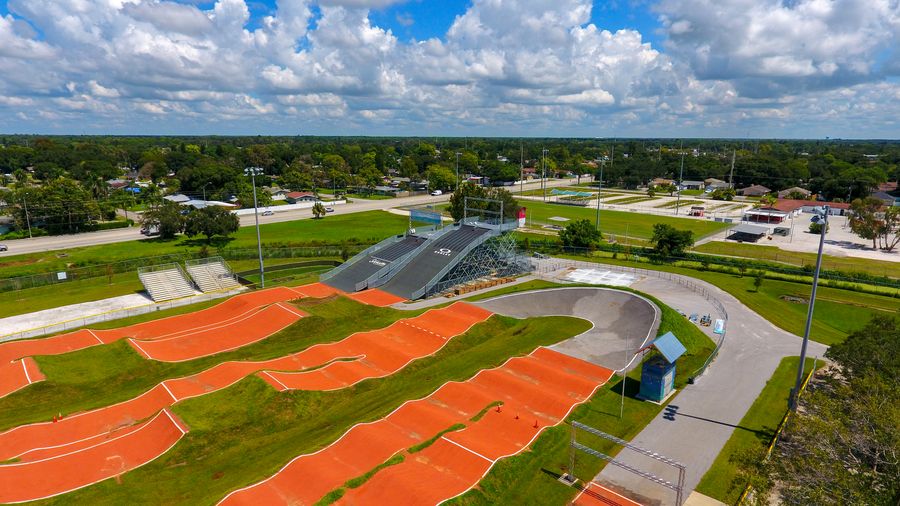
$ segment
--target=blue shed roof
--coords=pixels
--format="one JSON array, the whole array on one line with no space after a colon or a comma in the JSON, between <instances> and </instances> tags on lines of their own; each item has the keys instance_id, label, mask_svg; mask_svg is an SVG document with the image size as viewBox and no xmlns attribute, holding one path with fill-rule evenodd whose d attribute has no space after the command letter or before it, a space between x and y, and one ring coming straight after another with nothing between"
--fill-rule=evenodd
<instances>
[{"instance_id":1,"label":"blue shed roof","mask_svg":"<svg viewBox=\"0 0 900 506\"><path fill-rule=\"evenodd\" d=\"M673 363L686 352L686 348L683 345L672 332L668 332L652 342L651 346L654 346L665 358L668 362Z\"/></svg>"}]
</instances>

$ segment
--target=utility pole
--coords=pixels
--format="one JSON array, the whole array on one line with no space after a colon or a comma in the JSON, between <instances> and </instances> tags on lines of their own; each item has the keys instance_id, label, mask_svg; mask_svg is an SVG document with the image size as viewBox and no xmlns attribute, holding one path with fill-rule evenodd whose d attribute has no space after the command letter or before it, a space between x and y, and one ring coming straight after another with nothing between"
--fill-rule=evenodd
<instances>
[{"instance_id":1,"label":"utility pole","mask_svg":"<svg viewBox=\"0 0 900 506\"><path fill-rule=\"evenodd\" d=\"M546 148L542 148L542 187L543 201L546 202L546 165L545 158L548 151Z\"/></svg>"},{"instance_id":2,"label":"utility pole","mask_svg":"<svg viewBox=\"0 0 900 506\"><path fill-rule=\"evenodd\" d=\"M455 187L458 191L459 185L459 160L461 153L457 151L455 154L456 158L456 185Z\"/></svg>"},{"instance_id":3,"label":"utility pole","mask_svg":"<svg viewBox=\"0 0 900 506\"><path fill-rule=\"evenodd\" d=\"M680 194L681 190L680 188L682 184L683 178L684 155L683 146L683 141L682 139L680 149L681 153L680 172L677 191L677 198L676 203L675 214L678 215L680 206Z\"/></svg>"},{"instance_id":4,"label":"utility pole","mask_svg":"<svg viewBox=\"0 0 900 506\"><path fill-rule=\"evenodd\" d=\"M596 215L596 227L599 232L600 230L600 205L602 193L603 173L603 169L604 165L601 160L600 177L598 188L597 202Z\"/></svg>"},{"instance_id":5,"label":"utility pole","mask_svg":"<svg viewBox=\"0 0 900 506\"><path fill-rule=\"evenodd\" d=\"M735 164L736 154L736 150L733 150L733 154L731 164L731 169L729 177L729 184L730 188L734 189L733 178L734 168Z\"/></svg>"},{"instance_id":6,"label":"utility pole","mask_svg":"<svg viewBox=\"0 0 900 506\"><path fill-rule=\"evenodd\" d=\"M261 241L259 224L258 207L257 195L255 181L255 175L263 173L263 169L259 167L249 167L244 170L245 175L250 175L253 187L254 209L257 237L259 263L260 281L260 287L265 289L264 272L264 266L261 248Z\"/></svg>"},{"instance_id":7,"label":"utility pole","mask_svg":"<svg viewBox=\"0 0 900 506\"><path fill-rule=\"evenodd\" d=\"M814 275L804 335L801 347L800 359L794 388L791 391L789 405L789 409L793 411L797 411L800 389L802 384L804 367L815 304L818 284L823 256L823 248L828 225L829 206L823 206L824 216L820 223L822 228L819 243L817 260Z\"/></svg>"},{"instance_id":8,"label":"utility pole","mask_svg":"<svg viewBox=\"0 0 900 506\"><path fill-rule=\"evenodd\" d=\"M23 199L23 202L26 219L27 226L29 234L29 238L33 238L32 233L30 222L30 219L27 207L27 199Z\"/></svg>"},{"instance_id":9,"label":"utility pole","mask_svg":"<svg viewBox=\"0 0 900 506\"><path fill-rule=\"evenodd\" d=\"M624 415L625 384L627 380L628 351L629 335L626 333L624 352L623 373L622 386L621 393L620 416L620 420Z\"/></svg>"}]
</instances>

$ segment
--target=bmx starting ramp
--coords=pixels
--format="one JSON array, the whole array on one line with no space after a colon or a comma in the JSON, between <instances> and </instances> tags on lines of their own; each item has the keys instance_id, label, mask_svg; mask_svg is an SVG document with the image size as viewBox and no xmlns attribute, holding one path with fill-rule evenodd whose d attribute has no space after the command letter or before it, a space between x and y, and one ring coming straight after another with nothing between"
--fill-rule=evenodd
<instances>
[{"instance_id":1,"label":"bmx starting ramp","mask_svg":"<svg viewBox=\"0 0 900 506\"><path fill-rule=\"evenodd\" d=\"M467 224L465 225L454 225L452 230L434 239L423 247L408 263L379 288L384 291L406 299L413 299L422 296L419 292L436 278L441 276L454 266L474 247L494 235L491 229Z\"/></svg>"},{"instance_id":2,"label":"bmx starting ramp","mask_svg":"<svg viewBox=\"0 0 900 506\"><path fill-rule=\"evenodd\" d=\"M377 245L349 260L341 270L335 269L334 274L321 282L338 289L350 293L367 288L366 281L389 265L413 252L429 239L414 235L405 235L402 239L392 238Z\"/></svg>"}]
</instances>

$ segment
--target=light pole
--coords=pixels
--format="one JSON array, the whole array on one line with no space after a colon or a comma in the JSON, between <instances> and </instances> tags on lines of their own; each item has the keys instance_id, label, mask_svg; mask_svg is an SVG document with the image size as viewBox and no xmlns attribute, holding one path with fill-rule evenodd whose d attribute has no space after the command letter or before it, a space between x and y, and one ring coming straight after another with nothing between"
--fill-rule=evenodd
<instances>
[{"instance_id":1,"label":"light pole","mask_svg":"<svg viewBox=\"0 0 900 506\"><path fill-rule=\"evenodd\" d=\"M683 149L683 142L682 140L680 149L681 153L680 172L678 185L677 190L677 197L675 211L675 215L679 215L680 201L680 196L681 188L683 181L684 152Z\"/></svg>"},{"instance_id":2,"label":"light pole","mask_svg":"<svg viewBox=\"0 0 900 506\"><path fill-rule=\"evenodd\" d=\"M459 159L461 154L460 152L456 152L455 154L456 158L456 183L455 187L458 191L459 185Z\"/></svg>"},{"instance_id":3,"label":"light pole","mask_svg":"<svg viewBox=\"0 0 900 506\"><path fill-rule=\"evenodd\" d=\"M255 181L255 176L264 173L263 169L259 167L249 167L244 169L244 175L250 175L253 187L254 209L254 213L256 226L260 277L260 287L265 289L264 272L264 266L261 245L260 230L259 226L257 197Z\"/></svg>"},{"instance_id":4,"label":"light pole","mask_svg":"<svg viewBox=\"0 0 900 506\"><path fill-rule=\"evenodd\" d=\"M604 165L605 164L601 163L600 174L600 178L598 186L597 204L596 215L596 226L598 231L600 231L600 204L602 193L603 169Z\"/></svg>"},{"instance_id":5,"label":"light pole","mask_svg":"<svg viewBox=\"0 0 900 506\"><path fill-rule=\"evenodd\" d=\"M823 251L825 236L827 232L828 224L829 207L827 205L822 207L824 216L817 222L821 224L821 231L817 258L808 310L807 318L804 335L801 348L800 360L794 388L791 391L789 403L789 410L796 411L798 404L799 393L803 379L803 373L814 309L823 255ZM812 218L815 219L820 216L818 214Z\"/></svg>"},{"instance_id":6,"label":"light pole","mask_svg":"<svg viewBox=\"0 0 900 506\"><path fill-rule=\"evenodd\" d=\"M546 165L545 160L546 154L549 152L545 147L542 151L542 189L543 201L546 202Z\"/></svg>"},{"instance_id":7,"label":"light pole","mask_svg":"<svg viewBox=\"0 0 900 506\"><path fill-rule=\"evenodd\" d=\"M202 188L203 194L203 199L205 203L207 201L206 196L206 188L212 183L210 182L205 183ZM254 191L255 189L255 184L254 186Z\"/></svg>"}]
</instances>

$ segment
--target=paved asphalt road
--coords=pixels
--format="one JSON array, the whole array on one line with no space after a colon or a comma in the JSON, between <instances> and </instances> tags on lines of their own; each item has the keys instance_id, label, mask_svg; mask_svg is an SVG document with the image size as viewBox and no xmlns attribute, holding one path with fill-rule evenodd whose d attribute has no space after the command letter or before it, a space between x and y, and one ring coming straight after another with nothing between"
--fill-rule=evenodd
<instances>
[{"instance_id":1,"label":"paved asphalt road","mask_svg":"<svg viewBox=\"0 0 900 506\"><path fill-rule=\"evenodd\" d=\"M2 242L10 249L6 252L0 252L0 257L30 253L56 250L145 239L140 233L139 227L77 234L16 240ZM366 200L358 199L347 205L334 206L334 215L354 213L376 210L384 210L397 207L445 202L449 199L449 193L441 196L420 196L383 200ZM291 221L312 218L311 212L308 208L294 211L278 212L271 216L259 216L261 224ZM547 183L548 187L564 186L572 184L572 180L554 180ZM255 223L253 215L241 217L241 226L251 226ZM524 185L526 190L540 188L539 182Z\"/></svg>"}]
</instances>

